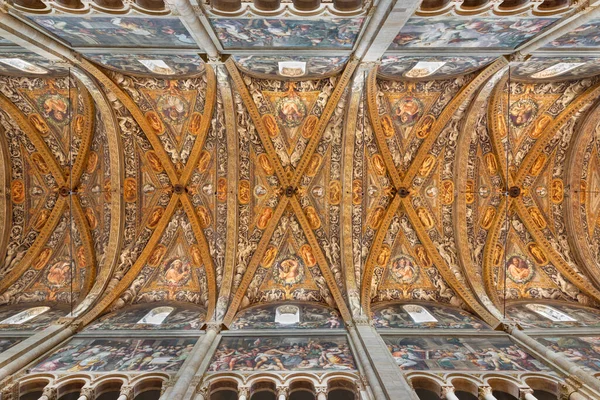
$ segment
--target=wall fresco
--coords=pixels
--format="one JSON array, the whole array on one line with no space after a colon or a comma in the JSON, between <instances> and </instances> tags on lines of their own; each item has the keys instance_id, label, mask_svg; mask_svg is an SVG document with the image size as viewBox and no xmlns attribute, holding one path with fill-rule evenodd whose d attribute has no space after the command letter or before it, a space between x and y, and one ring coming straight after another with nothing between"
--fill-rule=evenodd
<instances>
[{"instance_id":1,"label":"wall fresco","mask_svg":"<svg viewBox=\"0 0 600 400\"><path fill-rule=\"evenodd\" d=\"M85 329L89 331L100 330L122 330L126 329L141 330L199 330L205 319L205 309L187 308L173 306L174 309L161 324L152 324L138 323L151 311L158 305L151 306L145 305L144 306L127 308L104 316L98 321L92 324Z\"/></svg>"},{"instance_id":2,"label":"wall fresco","mask_svg":"<svg viewBox=\"0 0 600 400\"><path fill-rule=\"evenodd\" d=\"M48 372L52 371L73 373L83 371L105 372L114 371L176 371L183 363L194 346L196 339L116 339L112 340L98 339L73 339L33 368L31 372Z\"/></svg>"},{"instance_id":3,"label":"wall fresco","mask_svg":"<svg viewBox=\"0 0 600 400\"><path fill-rule=\"evenodd\" d=\"M487 325L466 311L442 306L422 304L418 306L425 308L437 321L416 322L409 312L414 304L390 304L383 306L379 306L374 309L373 316L374 326L379 329L384 328L432 328L455 329L490 329Z\"/></svg>"},{"instance_id":4,"label":"wall fresco","mask_svg":"<svg viewBox=\"0 0 600 400\"><path fill-rule=\"evenodd\" d=\"M191 55L149 54L124 54L86 53L85 56L92 61L99 63L106 67L123 73L146 76L188 76L201 74L204 70L204 63L199 56ZM142 62L147 60L162 60L167 67L158 67L150 69Z\"/></svg>"},{"instance_id":5,"label":"wall fresco","mask_svg":"<svg viewBox=\"0 0 600 400\"><path fill-rule=\"evenodd\" d=\"M276 47L303 48L336 49L351 49L360 30L364 18L305 19L250 19L246 18L234 19L219 18L210 20L224 48L253 48Z\"/></svg>"},{"instance_id":6,"label":"wall fresco","mask_svg":"<svg viewBox=\"0 0 600 400\"><path fill-rule=\"evenodd\" d=\"M519 18L513 17L491 18L476 18L460 19L444 17L431 17L427 18L411 18L396 37L388 50L410 47L442 48L447 47L474 47L497 48L514 48L526 40L532 37L554 22L553 18Z\"/></svg>"},{"instance_id":7,"label":"wall fresco","mask_svg":"<svg viewBox=\"0 0 600 400\"><path fill-rule=\"evenodd\" d=\"M426 75L425 79L438 79L447 78L456 75L465 75L483 67L488 64L494 61L495 57L407 57L388 55L382 58L378 71L381 76L392 79L397 78L420 78L414 74L413 69L420 62L437 62L444 63L441 67L431 74ZM413 71L413 75L408 73Z\"/></svg>"},{"instance_id":8,"label":"wall fresco","mask_svg":"<svg viewBox=\"0 0 600 400\"><path fill-rule=\"evenodd\" d=\"M530 308L531 304L514 304L506 307L506 316L518 321L524 328L558 328L581 327L600 327L600 310L572 305L550 303L541 305L548 306L573 319L575 321L564 320L560 321L556 320L562 318L553 318L551 314L549 318L534 311Z\"/></svg>"},{"instance_id":9,"label":"wall fresco","mask_svg":"<svg viewBox=\"0 0 600 400\"><path fill-rule=\"evenodd\" d=\"M80 47L94 47L98 46L121 47L155 47L178 48L197 48L196 44L178 18L96 17L33 16L28 17L52 33L69 42L71 46Z\"/></svg>"},{"instance_id":10,"label":"wall fresco","mask_svg":"<svg viewBox=\"0 0 600 400\"><path fill-rule=\"evenodd\" d=\"M233 56L238 67L244 72L259 76L270 77L268 76L278 77L282 76L279 71L279 62L287 62L292 61L306 63L306 71L302 78L322 77L334 74L340 71L348 60L348 57L304 57L300 56L296 57L288 56L254 56Z\"/></svg>"},{"instance_id":11,"label":"wall fresco","mask_svg":"<svg viewBox=\"0 0 600 400\"><path fill-rule=\"evenodd\" d=\"M229 328L233 330L248 329L333 329L344 328L344 324L339 313L335 310L315 305L296 305L287 303L284 305L269 305L253 307L245 310L239 313ZM283 314L288 314L291 316L298 314L297 320L288 320L282 319L283 323L279 321L279 316Z\"/></svg>"},{"instance_id":12,"label":"wall fresco","mask_svg":"<svg viewBox=\"0 0 600 400\"><path fill-rule=\"evenodd\" d=\"M523 350L505 337L454 338L450 337L407 337L385 336L384 340L401 370L473 370L496 371L539 371L549 369L540 362L529 355Z\"/></svg>"},{"instance_id":13,"label":"wall fresco","mask_svg":"<svg viewBox=\"0 0 600 400\"><path fill-rule=\"evenodd\" d=\"M209 371L268 371L307 370L356 370L356 365L345 337L306 337L302 338L296 337L227 337L223 338L212 360Z\"/></svg>"},{"instance_id":14,"label":"wall fresco","mask_svg":"<svg viewBox=\"0 0 600 400\"><path fill-rule=\"evenodd\" d=\"M562 353L568 359L574 363L579 365L588 370L596 371L600 371L600 337L546 337L536 339L541 343L558 353Z\"/></svg>"},{"instance_id":15,"label":"wall fresco","mask_svg":"<svg viewBox=\"0 0 600 400\"><path fill-rule=\"evenodd\" d=\"M568 33L559 37L553 41L546 47L573 48L591 48L600 46L600 19L596 18L575 28Z\"/></svg>"}]
</instances>

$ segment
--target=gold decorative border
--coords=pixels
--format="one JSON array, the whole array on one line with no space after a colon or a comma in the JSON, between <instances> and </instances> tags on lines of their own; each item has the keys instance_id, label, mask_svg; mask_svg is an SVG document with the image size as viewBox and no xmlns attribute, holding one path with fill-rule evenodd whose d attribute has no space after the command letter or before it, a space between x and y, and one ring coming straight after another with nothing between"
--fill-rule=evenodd
<instances>
[{"instance_id":1,"label":"gold decorative border","mask_svg":"<svg viewBox=\"0 0 600 400\"><path fill-rule=\"evenodd\" d=\"M81 292L79 298L83 299L91 289L96 278L97 271L95 249L91 232L87 224L85 216L80 202L78 196L71 196L71 209L73 216L73 218L82 241L87 263L86 267L87 271L86 279L81 289Z\"/></svg>"}]
</instances>

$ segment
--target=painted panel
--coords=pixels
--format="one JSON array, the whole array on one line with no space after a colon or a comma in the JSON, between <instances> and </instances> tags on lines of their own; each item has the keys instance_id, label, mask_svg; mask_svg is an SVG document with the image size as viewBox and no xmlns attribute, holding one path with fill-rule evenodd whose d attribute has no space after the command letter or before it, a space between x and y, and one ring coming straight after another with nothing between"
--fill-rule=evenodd
<instances>
[{"instance_id":1,"label":"painted panel","mask_svg":"<svg viewBox=\"0 0 600 400\"><path fill-rule=\"evenodd\" d=\"M66 315L68 311L59 309L51 309L22 324L0 324L0 330L42 330L60 318ZM31 307L24 307L3 307L0 311L0 322L21 312L26 310Z\"/></svg>"},{"instance_id":2,"label":"painted panel","mask_svg":"<svg viewBox=\"0 0 600 400\"><path fill-rule=\"evenodd\" d=\"M457 75L465 75L483 67L488 64L494 61L495 57L406 57L389 55L383 57L378 71L380 75L390 79L399 78L422 78L416 74L409 74L419 62L444 62L434 73L421 77L425 79L439 79L446 78Z\"/></svg>"},{"instance_id":3,"label":"painted panel","mask_svg":"<svg viewBox=\"0 0 600 400\"><path fill-rule=\"evenodd\" d=\"M406 307L411 305L403 304L392 304L388 305L376 307L373 313L374 326L379 329L392 328L432 328L455 329L491 329L487 325L466 311L448 307L420 304L438 321L417 323L408 313Z\"/></svg>"},{"instance_id":4,"label":"painted panel","mask_svg":"<svg viewBox=\"0 0 600 400\"><path fill-rule=\"evenodd\" d=\"M53 73L59 73L64 74L68 72L68 69L52 65L49 60L34 53L24 52L0 52L0 59L9 59L7 60L16 59L21 60L33 65L33 67L27 66L19 68L6 62L0 62L0 74L17 75L21 76L24 74L29 74L37 76Z\"/></svg>"},{"instance_id":5,"label":"painted panel","mask_svg":"<svg viewBox=\"0 0 600 400\"><path fill-rule=\"evenodd\" d=\"M364 18L305 19L250 19L246 18L232 19L219 18L210 20L224 48L263 48L268 47L307 48L332 49L351 49L361 28Z\"/></svg>"},{"instance_id":6,"label":"painted panel","mask_svg":"<svg viewBox=\"0 0 600 400\"><path fill-rule=\"evenodd\" d=\"M552 350L563 355L572 362L581 366L585 369L595 371L600 371L600 337L548 337L536 339L541 343L548 347Z\"/></svg>"},{"instance_id":7,"label":"painted panel","mask_svg":"<svg viewBox=\"0 0 600 400\"><path fill-rule=\"evenodd\" d=\"M33 368L31 372L47 372L51 371L68 372L92 371L97 372L122 371L175 371L181 366L194 346L196 339L116 339L112 340L98 339L73 339L52 354Z\"/></svg>"},{"instance_id":8,"label":"painted panel","mask_svg":"<svg viewBox=\"0 0 600 400\"><path fill-rule=\"evenodd\" d=\"M540 362L532 357L506 337L471 337L467 338L447 337L409 337L385 336L384 340L401 370L472 370L495 371L539 371L549 369Z\"/></svg>"},{"instance_id":9,"label":"painted panel","mask_svg":"<svg viewBox=\"0 0 600 400\"><path fill-rule=\"evenodd\" d=\"M122 330L126 329L143 330L198 330L205 319L205 310L201 309L176 307L160 325L148 324L140 324L139 321L143 318L153 309L160 306L158 305L151 306L145 305L142 307L133 307L118 311L104 316L98 321L86 328L87 331L96 330Z\"/></svg>"},{"instance_id":10,"label":"painted panel","mask_svg":"<svg viewBox=\"0 0 600 400\"><path fill-rule=\"evenodd\" d=\"M568 316L576 320L574 321L554 321L539 314L529 308L524 304L516 304L507 306L506 311L507 316L517 321L525 328L558 328L581 327L600 327L600 310L572 305L549 303L547 305Z\"/></svg>"},{"instance_id":11,"label":"painted panel","mask_svg":"<svg viewBox=\"0 0 600 400\"><path fill-rule=\"evenodd\" d=\"M411 18L396 37L390 47L391 50L409 47L414 48L474 47L495 48L514 48L543 30L556 20L552 18L521 18L513 17L491 18L471 18L463 19L442 17L434 18Z\"/></svg>"},{"instance_id":12,"label":"painted panel","mask_svg":"<svg viewBox=\"0 0 600 400\"><path fill-rule=\"evenodd\" d=\"M573 48L591 48L600 46L600 18L596 18L574 29L570 32L552 41L548 47Z\"/></svg>"},{"instance_id":13,"label":"painted panel","mask_svg":"<svg viewBox=\"0 0 600 400\"><path fill-rule=\"evenodd\" d=\"M29 18L47 30L65 40L75 47L94 47L98 46L121 47L135 47L197 48L196 44L179 19L175 18L100 17L74 17L52 16L30 16Z\"/></svg>"},{"instance_id":14,"label":"painted panel","mask_svg":"<svg viewBox=\"0 0 600 400\"><path fill-rule=\"evenodd\" d=\"M149 76L168 76L172 75L177 77L193 75L198 75L204 71L204 64L200 57L193 55L143 54L117 54L95 53L89 53L85 56L92 61L99 63L106 67L120 72L138 75ZM144 60L161 60L169 67L161 71L157 69L149 70L143 63Z\"/></svg>"},{"instance_id":15,"label":"painted panel","mask_svg":"<svg viewBox=\"0 0 600 400\"><path fill-rule=\"evenodd\" d=\"M274 76L278 77L283 76L279 70L279 62L284 62L293 61L306 63L306 73L302 76L303 78L320 77L331 75L341 71L349 57L303 57L281 56L233 56L238 67L244 72L259 76L269 77Z\"/></svg>"},{"instance_id":16,"label":"painted panel","mask_svg":"<svg viewBox=\"0 0 600 400\"><path fill-rule=\"evenodd\" d=\"M339 336L327 337L227 337L223 338L212 360L209 371L261 371L314 370L356 370L356 365L345 337Z\"/></svg>"},{"instance_id":17,"label":"painted panel","mask_svg":"<svg viewBox=\"0 0 600 400\"><path fill-rule=\"evenodd\" d=\"M233 330L246 329L331 329L344 328L344 324L338 312L335 310L315 305L295 305L286 303L286 305L270 305L254 307L250 308L239 313L229 328ZM295 310L299 315L299 321L292 323L283 323L278 321L278 316L286 313L293 314Z\"/></svg>"}]
</instances>

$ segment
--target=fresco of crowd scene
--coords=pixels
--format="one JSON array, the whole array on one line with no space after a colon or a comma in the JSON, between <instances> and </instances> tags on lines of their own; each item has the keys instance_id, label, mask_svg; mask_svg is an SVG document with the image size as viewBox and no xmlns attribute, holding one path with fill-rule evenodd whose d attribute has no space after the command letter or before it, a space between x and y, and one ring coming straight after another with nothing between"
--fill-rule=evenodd
<instances>
[{"instance_id":1,"label":"fresco of crowd scene","mask_svg":"<svg viewBox=\"0 0 600 400\"><path fill-rule=\"evenodd\" d=\"M355 363L346 339L342 337L306 338L260 337L226 337L221 342L212 360L209 371L230 371L235 370L244 371L271 370L276 371L299 370L356 370Z\"/></svg>"},{"instance_id":2,"label":"fresco of crowd scene","mask_svg":"<svg viewBox=\"0 0 600 400\"><path fill-rule=\"evenodd\" d=\"M532 357L508 339L504 337L472 338L419 338L397 337L383 337L399 368L405 370L476 370L499 371L539 371L548 369L542 363Z\"/></svg>"},{"instance_id":3,"label":"fresco of crowd scene","mask_svg":"<svg viewBox=\"0 0 600 400\"><path fill-rule=\"evenodd\" d=\"M69 372L92 371L98 372L119 371L173 371L179 369L194 346L196 339L116 339L112 340L84 339L74 339L68 343L32 369L33 372L47 372L54 371Z\"/></svg>"},{"instance_id":4,"label":"fresco of crowd scene","mask_svg":"<svg viewBox=\"0 0 600 400\"><path fill-rule=\"evenodd\" d=\"M557 353L561 353L574 363L581 365L585 369L596 371L600 371L600 337L545 337L537 340Z\"/></svg>"}]
</instances>

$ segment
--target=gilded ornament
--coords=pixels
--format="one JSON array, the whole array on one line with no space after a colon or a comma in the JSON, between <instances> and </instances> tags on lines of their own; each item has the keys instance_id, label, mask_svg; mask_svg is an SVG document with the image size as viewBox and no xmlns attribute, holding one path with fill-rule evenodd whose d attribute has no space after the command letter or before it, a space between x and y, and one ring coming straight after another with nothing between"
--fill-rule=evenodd
<instances>
[{"instance_id":1,"label":"gilded ornament","mask_svg":"<svg viewBox=\"0 0 600 400\"><path fill-rule=\"evenodd\" d=\"M354 180L352 183L352 201L354 205L358 205L361 204L362 198L362 181L358 180Z\"/></svg>"},{"instance_id":2,"label":"gilded ornament","mask_svg":"<svg viewBox=\"0 0 600 400\"><path fill-rule=\"evenodd\" d=\"M84 116L80 115L76 115L73 120L73 130L76 136L83 136L84 124L85 121Z\"/></svg>"},{"instance_id":3,"label":"gilded ornament","mask_svg":"<svg viewBox=\"0 0 600 400\"><path fill-rule=\"evenodd\" d=\"M417 215L425 229L431 229L434 225L434 221L427 209L423 207L419 207L416 211Z\"/></svg>"},{"instance_id":4,"label":"gilded ornament","mask_svg":"<svg viewBox=\"0 0 600 400\"><path fill-rule=\"evenodd\" d=\"M492 153L487 153L484 158L485 162L488 172L489 175L494 175L497 173L498 167L496 158L494 154Z\"/></svg>"},{"instance_id":5,"label":"gilded ornament","mask_svg":"<svg viewBox=\"0 0 600 400\"><path fill-rule=\"evenodd\" d=\"M306 175L311 176L315 176L318 171L322 159L320 155L318 154L313 154L311 157L309 162L306 168Z\"/></svg>"},{"instance_id":6,"label":"gilded ornament","mask_svg":"<svg viewBox=\"0 0 600 400\"><path fill-rule=\"evenodd\" d=\"M309 223L310 227L314 230L320 228L321 224L320 218L319 217L314 207L310 206L307 206L305 210L306 217Z\"/></svg>"},{"instance_id":7,"label":"gilded ornament","mask_svg":"<svg viewBox=\"0 0 600 400\"><path fill-rule=\"evenodd\" d=\"M189 126L189 130L192 135L198 135L200 132L202 121L202 116L199 112L194 112L191 117L190 123Z\"/></svg>"},{"instance_id":8,"label":"gilded ornament","mask_svg":"<svg viewBox=\"0 0 600 400\"><path fill-rule=\"evenodd\" d=\"M220 177L217 182L217 200L221 202L225 202L227 198L227 179L224 177ZM249 190L249 185L248 188Z\"/></svg>"},{"instance_id":9,"label":"gilded ornament","mask_svg":"<svg viewBox=\"0 0 600 400\"><path fill-rule=\"evenodd\" d=\"M163 134L165 130L164 126L157 113L153 111L150 111L146 113L145 117L153 133L157 135L161 135Z\"/></svg>"},{"instance_id":10,"label":"gilded ornament","mask_svg":"<svg viewBox=\"0 0 600 400\"><path fill-rule=\"evenodd\" d=\"M340 181L335 180L330 182L329 187L329 196L330 204L333 205L337 205L340 203L341 199L341 185Z\"/></svg>"},{"instance_id":11,"label":"gilded ornament","mask_svg":"<svg viewBox=\"0 0 600 400\"><path fill-rule=\"evenodd\" d=\"M466 182L465 191L465 195L466 203L469 204L473 203L475 199L475 184L473 180L467 180Z\"/></svg>"},{"instance_id":12,"label":"gilded ornament","mask_svg":"<svg viewBox=\"0 0 600 400\"><path fill-rule=\"evenodd\" d=\"M552 117L548 115L544 115L536 122L535 127L531 132L530 135L531 138L536 139L538 138L543 134L544 130L552 120Z\"/></svg>"},{"instance_id":13,"label":"gilded ornament","mask_svg":"<svg viewBox=\"0 0 600 400\"><path fill-rule=\"evenodd\" d=\"M86 171L88 174L92 174L97 169L99 158L98 154L94 151L90 151L88 155L86 166Z\"/></svg>"},{"instance_id":14,"label":"gilded ornament","mask_svg":"<svg viewBox=\"0 0 600 400\"><path fill-rule=\"evenodd\" d=\"M202 174L202 173L206 172L210 164L211 159L211 155L207 150L203 150L200 155L197 165L197 168L198 172Z\"/></svg>"},{"instance_id":15,"label":"gilded ornament","mask_svg":"<svg viewBox=\"0 0 600 400\"><path fill-rule=\"evenodd\" d=\"M279 134L279 129L277 123L277 122L274 116L270 114L265 114L262 118L263 123L266 129L268 134L271 138L276 138Z\"/></svg>"},{"instance_id":16,"label":"gilded ornament","mask_svg":"<svg viewBox=\"0 0 600 400\"><path fill-rule=\"evenodd\" d=\"M267 175L271 175L274 173L274 169L266 153L263 153L258 156L258 161L261 167L265 172Z\"/></svg>"},{"instance_id":17,"label":"gilded ornament","mask_svg":"<svg viewBox=\"0 0 600 400\"><path fill-rule=\"evenodd\" d=\"M315 129L318 122L318 118L314 115L310 115L306 120L303 125L301 133L304 138L309 139L313 134Z\"/></svg>"},{"instance_id":18,"label":"gilded ornament","mask_svg":"<svg viewBox=\"0 0 600 400\"><path fill-rule=\"evenodd\" d=\"M547 264L548 263L548 259L544 253L540 246L533 242L527 245L529 252L537 264L542 266Z\"/></svg>"},{"instance_id":19,"label":"gilded ornament","mask_svg":"<svg viewBox=\"0 0 600 400\"><path fill-rule=\"evenodd\" d=\"M40 115L36 114L32 114L28 116L29 120L38 132L43 136L47 135L49 132L49 128L45 121L44 121Z\"/></svg>"},{"instance_id":20,"label":"gilded ornament","mask_svg":"<svg viewBox=\"0 0 600 400\"><path fill-rule=\"evenodd\" d=\"M190 246L190 252L192 263L197 266L201 266L203 265L203 261L200 249L197 245L194 245Z\"/></svg>"},{"instance_id":21,"label":"gilded ornament","mask_svg":"<svg viewBox=\"0 0 600 400\"><path fill-rule=\"evenodd\" d=\"M257 223L257 227L260 229L265 229L267 226L273 214L273 209L269 207L265 207L258 218Z\"/></svg>"},{"instance_id":22,"label":"gilded ornament","mask_svg":"<svg viewBox=\"0 0 600 400\"><path fill-rule=\"evenodd\" d=\"M539 154L537 158L535 160L530 169L530 175L535 176L539 174L544 166L545 163L547 159L546 155L542 154Z\"/></svg>"},{"instance_id":23,"label":"gilded ornament","mask_svg":"<svg viewBox=\"0 0 600 400\"><path fill-rule=\"evenodd\" d=\"M88 266L87 259L85 253L85 249L83 246L79 246L77 250L76 255L77 263L79 268Z\"/></svg>"},{"instance_id":24,"label":"gilded ornament","mask_svg":"<svg viewBox=\"0 0 600 400\"><path fill-rule=\"evenodd\" d=\"M376 261L378 265L383 266L387 265L389 261L391 254L391 250L389 246L385 245L384 244L381 248L379 255L377 257Z\"/></svg>"},{"instance_id":25,"label":"gilded ornament","mask_svg":"<svg viewBox=\"0 0 600 400\"><path fill-rule=\"evenodd\" d=\"M146 224L148 228L153 229L157 226L164 213L164 209L161 207L155 207L150 214L150 215Z\"/></svg>"},{"instance_id":26,"label":"gilded ornament","mask_svg":"<svg viewBox=\"0 0 600 400\"><path fill-rule=\"evenodd\" d=\"M379 206L378 205L373 211L369 219L369 225L373 230L378 229L382 222L384 217L385 211L383 207Z\"/></svg>"},{"instance_id":27,"label":"gilded ornament","mask_svg":"<svg viewBox=\"0 0 600 400\"><path fill-rule=\"evenodd\" d=\"M418 172L420 176L427 177L435 166L436 158L432 154L428 154L424 159L420 168Z\"/></svg>"},{"instance_id":28,"label":"gilded ornament","mask_svg":"<svg viewBox=\"0 0 600 400\"><path fill-rule=\"evenodd\" d=\"M145 154L148 162L152 170L158 173L164 172L164 168L160 159L156 153L152 150L150 150Z\"/></svg>"},{"instance_id":29,"label":"gilded ornament","mask_svg":"<svg viewBox=\"0 0 600 400\"><path fill-rule=\"evenodd\" d=\"M533 221L537 226L540 229L544 229L547 225L545 219L542 215L540 211L537 207L530 207L528 210L530 216Z\"/></svg>"},{"instance_id":30,"label":"gilded ornament","mask_svg":"<svg viewBox=\"0 0 600 400\"><path fill-rule=\"evenodd\" d=\"M564 189L562 180L558 179L556 179L552 181L551 188L551 196L550 196L553 203L558 204L562 202L564 198Z\"/></svg>"},{"instance_id":31,"label":"gilded ornament","mask_svg":"<svg viewBox=\"0 0 600 400\"><path fill-rule=\"evenodd\" d=\"M395 132L393 125L393 121L389 115L386 114L381 117L382 128L384 135L386 138L390 138L394 136Z\"/></svg>"},{"instance_id":32,"label":"gilded ornament","mask_svg":"<svg viewBox=\"0 0 600 400\"><path fill-rule=\"evenodd\" d=\"M41 154L36 152L32 154L31 158L33 163L38 171L42 174L47 174L49 171L48 165Z\"/></svg>"},{"instance_id":33,"label":"gilded ornament","mask_svg":"<svg viewBox=\"0 0 600 400\"><path fill-rule=\"evenodd\" d=\"M499 138L503 138L506 137L507 133L507 128L506 123L505 116L501 114L497 115L497 129L499 137Z\"/></svg>"},{"instance_id":34,"label":"gilded ornament","mask_svg":"<svg viewBox=\"0 0 600 400\"><path fill-rule=\"evenodd\" d=\"M84 214L89 226L91 230L95 230L98 226L98 222L95 214L93 209L91 208L86 208Z\"/></svg>"},{"instance_id":35,"label":"gilded ornament","mask_svg":"<svg viewBox=\"0 0 600 400\"><path fill-rule=\"evenodd\" d=\"M239 200L241 204L248 204L250 201L251 193L250 186L250 182L246 180L241 180L239 183L238 194Z\"/></svg>"},{"instance_id":36,"label":"gilded ornament","mask_svg":"<svg viewBox=\"0 0 600 400\"><path fill-rule=\"evenodd\" d=\"M203 206L199 206L196 210L199 219L200 227L203 229L207 228L211 223L211 219L210 214L207 208Z\"/></svg>"},{"instance_id":37,"label":"gilded ornament","mask_svg":"<svg viewBox=\"0 0 600 400\"><path fill-rule=\"evenodd\" d=\"M130 177L125 179L124 184L124 190L123 192L125 201L131 203L135 202L137 199L137 183L135 179L135 178Z\"/></svg>"},{"instance_id":38,"label":"gilded ornament","mask_svg":"<svg viewBox=\"0 0 600 400\"><path fill-rule=\"evenodd\" d=\"M46 265L50 258L52 254L52 249L47 247L45 247L39 254L33 262L32 265L35 270L39 270L41 269Z\"/></svg>"},{"instance_id":39,"label":"gilded ornament","mask_svg":"<svg viewBox=\"0 0 600 400\"><path fill-rule=\"evenodd\" d=\"M154 248L154 249L149 257L147 261L147 264L151 265L156 266L159 264L166 253L167 249L164 245L160 244Z\"/></svg>"},{"instance_id":40,"label":"gilded ornament","mask_svg":"<svg viewBox=\"0 0 600 400\"><path fill-rule=\"evenodd\" d=\"M432 265L432 261L428 254L426 250L423 246L416 246L415 251L416 255L420 262L423 267L427 268L431 266Z\"/></svg>"},{"instance_id":41,"label":"gilded ornament","mask_svg":"<svg viewBox=\"0 0 600 400\"><path fill-rule=\"evenodd\" d=\"M265 252L265 253L262 259L261 265L265 268L270 268L276 256L277 252L277 248L273 246L269 246Z\"/></svg>"},{"instance_id":42,"label":"gilded ornament","mask_svg":"<svg viewBox=\"0 0 600 400\"><path fill-rule=\"evenodd\" d=\"M371 157L372 164L376 174L382 176L385 174L386 170L385 164L381 155L380 154L376 154Z\"/></svg>"},{"instance_id":43,"label":"gilded ornament","mask_svg":"<svg viewBox=\"0 0 600 400\"><path fill-rule=\"evenodd\" d=\"M12 201L16 204L22 204L25 199L25 185L23 181L21 180L14 180L11 185L11 193Z\"/></svg>"},{"instance_id":44,"label":"gilded ornament","mask_svg":"<svg viewBox=\"0 0 600 400\"><path fill-rule=\"evenodd\" d=\"M448 205L453 203L454 199L454 183L450 180L444 180L441 185L442 189L442 193L441 200L442 198L442 203Z\"/></svg>"},{"instance_id":45,"label":"gilded ornament","mask_svg":"<svg viewBox=\"0 0 600 400\"><path fill-rule=\"evenodd\" d=\"M299 251L302 258L305 264L310 267L316 265L317 261L315 256L310 245L306 244L301 247Z\"/></svg>"},{"instance_id":46,"label":"gilded ornament","mask_svg":"<svg viewBox=\"0 0 600 400\"><path fill-rule=\"evenodd\" d=\"M423 139L427 137L431 131L432 128L435 122L435 118L431 115L426 115L423 119L421 124L416 133L416 135L419 139Z\"/></svg>"},{"instance_id":47,"label":"gilded ornament","mask_svg":"<svg viewBox=\"0 0 600 400\"><path fill-rule=\"evenodd\" d=\"M491 206L486 209L486 210L481 221L481 227L485 229L489 229L491 226L496 215L496 209Z\"/></svg>"},{"instance_id":48,"label":"gilded ornament","mask_svg":"<svg viewBox=\"0 0 600 400\"><path fill-rule=\"evenodd\" d=\"M35 230L40 231L45 225L49 218L50 214L50 210L46 209L42 209L38 215L35 222L33 226Z\"/></svg>"}]
</instances>

